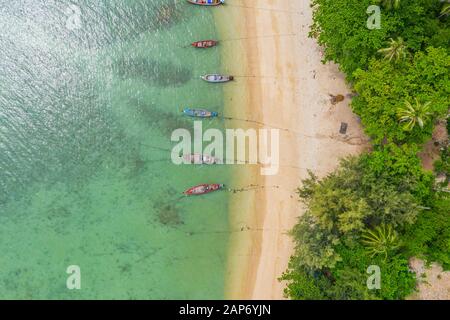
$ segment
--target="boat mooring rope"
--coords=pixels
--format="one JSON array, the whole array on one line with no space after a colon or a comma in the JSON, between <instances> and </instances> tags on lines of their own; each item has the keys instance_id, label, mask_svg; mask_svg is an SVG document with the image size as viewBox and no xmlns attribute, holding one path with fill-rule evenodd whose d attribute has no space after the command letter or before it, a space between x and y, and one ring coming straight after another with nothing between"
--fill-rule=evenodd
<instances>
[{"instance_id":1,"label":"boat mooring rope","mask_svg":"<svg viewBox=\"0 0 450 320\"><path fill-rule=\"evenodd\" d=\"M298 78L286 76L273 76L255 75L234 75L232 76L236 79L238 78L257 79L271 79L278 80L282 79L293 80L301 80L301 78Z\"/></svg>"},{"instance_id":2,"label":"boat mooring rope","mask_svg":"<svg viewBox=\"0 0 450 320\"><path fill-rule=\"evenodd\" d=\"M259 7L243 5L242 4L230 3L231 0L227 0L224 5L224 6L235 7L250 9L254 9L261 10L279 12L294 14L301 14L301 12L299 12L283 9L275 8ZM184 4L188 5L187 1L181 0L174 0L174 5L176 6L180 4Z\"/></svg>"},{"instance_id":3,"label":"boat mooring rope","mask_svg":"<svg viewBox=\"0 0 450 320\"><path fill-rule=\"evenodd\" d=\"M239 188L228 188L227 191L234 193L245 192L258 190L272 188L278 189L281 187L276 185L274 186L273 186L250 185L245 187Z\"/></svg>"},{"instance_id":4,"label":"boat mooring rope","mask_svg":"<svg viewBox=\"0 0 450 320\"><path fill-rule=\"evenodd\" d=\"M254 185L250 185L245 187L237 188L224 188L220 190L219 190L215 192L225 191L233 193L233 194L245 192L256 191L260 190L273 188L274 189L280 189L280 186L274 185L274 186ZM199 196L191 196L184 194L182 196L178 197L171 202L175 203L179 202L184 199L191 199Z\"/></svg>"},{"instance_id":5,"label":"boat mooring rope","mask_svg":"<svg viewBox=\"0 0 450 320\"><path fill-rule=\"evenodd\" d=\"M217 40L220 46L221 41L222 42L228 42L237 41L248 40L266 38L286 37L291 36L297 36L297 34L295 33L291 33L287 34L277 34L269 35L255 36L247 37L235 38L221 39ZM193 46L190 44L188 45L179 46L182 48L189 48Z\"/></svg>"},{"instance_id":6,"label":"boat mooring rope","mask_svg":"<svg viewBox=\"0 0 450 320\"><path fill-rule=\"evenodd\" d=\"M217 192L224 191L230 192L234 194L239 193L245 192L256 191L266 189L280 189L281 187L277 185L272 186L258 185L248 185L250 186L231 188L223 188L222 190L218 190ZM191 199L194 197L187 195L184 194L172 201L174 202L178 202L184 199Z\"/></svg>"},{"instance_id":7,"label":"boat mooring rope","mask_svg":"<svg viewBox=\"0 0 450 320\"><path fill-rule=\"evenodd\" d=\"M285 131L289 132L290 130L291 129L282 128L267 124L259 121L248 119L243 119L231 117L225 116L220 117L226 120L237 121L239 121L253 123L268 127Z\"/></svg>"},{"instance_id":8,"label":"boat mooring rope","mask_svg":"<svg viewBox=\"0 0 450 320\"><path fill-rule=\"evenodd\" d=\"M288 34L276 34L272 35L254 36L250 37L234 38L219 40L219 43L222 42L236 41L247 40L263 38L271 38L289 36L295 36L298 34L292 33Z\"/></svg>"},{"instance_id":9,"label":"boat mooring rope","mask_svg":"<svg viewBox=\"0 0 450 320\"><path fill-rule=\"evenodd\" d=\"M232 3L228 2L231 0L228 0L225 4L225 6L236 7L248 9L254 9L267 11L278 12L293 14L301 14L301 12L275 8L259 7L245 5Z\"/></svg>"},{"instance_id":10,"label":"boat mooring rope","mask_svg":"<svg viewBox=\"0 0 450 320\"><path fill-rule=\"evenodd\" d=\"M275 230L275 229L263 228L252 228L246 225L238 229L234 229L226 231L193 231L183 232L187 235L190 236L206 234L229 234L247 232L260 232L271 231ZM291 230L287 229L282 230L285 232L289 232ZM280 230L278 229L276 229L276 230Z\"/></svg>"}]
</instances>

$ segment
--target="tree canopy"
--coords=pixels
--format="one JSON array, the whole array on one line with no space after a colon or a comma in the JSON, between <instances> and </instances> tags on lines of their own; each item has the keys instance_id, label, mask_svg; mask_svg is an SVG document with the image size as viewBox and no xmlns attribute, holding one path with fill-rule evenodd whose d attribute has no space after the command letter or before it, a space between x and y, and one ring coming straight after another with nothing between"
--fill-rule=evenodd
<instances>
[{"instance_id":1,"label":"tree canopy","mask_svg":"<svg viewBox=\"0 0 450 320\"><path fill-rule=\"evenodd\" d=\"M407 47L413 51L422 50L429 46L441 47L449 51L449 36L450 28L447 20L438 19L442 8L440 3L435 0L414 0L402 1L396 10L390 10L385 7L381 7L381 29L367 29L367 22L368 18L367 9L370 5L379 4L374 0L313 0L314 14L311 35L316 37L318 41L325 49L324 61L333 61L339 64L341 69L346 73L349 79L353 79L353 72L359 69L366 70L372 57L384 47L389 38L396 38L401 37L405 42Z\"/></svg>"},{"instance_id":2,"label":"tree canopy","mask_svg":"<svg viewBox=\"0 0 450 320\"><path fill-rule=\"evenodd\" d=\"M450 57L444 49L429 47L426 52L419 52L415 54L413 59L400 65L395 65L387 61L372 59L367 71L359 70L355 72L355 83L354 88L359 95L352 100L352 108L361 118L367 134L373 138L375 143L380 143L386 138L390 141L399 143L410 142L420 143L431 136L434 122L437 118L441 118L447 113L450 106ZM431 119L425 123L423 127L416 126L409 130L404 130L402 123L398 120L398 111L404 106L406 101L414 101L415 99L430 103L429 111Z\"/></svg>"},{"instance_id":3,"label":"tree canopy","mask_svg":"<svg viewBox=\"0 0 450 320\"><path fill-rule=\"evenodd\" d=\"M450 268L450 196L435 183L435 175L423 169L418 154L424 142L430 139L436 121L448 118L450 103L450 31L447 7L436 0L313 0L314 13L310 36L315 37L324 49L324 62L333 61L339 64L356 93L351 104L354 112L359 115L366 132L372 138L373 150L360 156L344 159L336 170L321 180L312 173L297 191L306 209L291 232L296 247L287 270L280 279L288 283L284 294L293 299L401 299L413 292L416 278L409 270L408 259L413 256L440 263L446 268ZM369 290L366 284L367 268L370 264L380 266L382 273L382 284L380 290ZM381 29L367 28L367 8L374 4L381 4ZM443 147L441 159L436 164L436 173L448 175L448 148Z\"/></svg>"}]
</instances>

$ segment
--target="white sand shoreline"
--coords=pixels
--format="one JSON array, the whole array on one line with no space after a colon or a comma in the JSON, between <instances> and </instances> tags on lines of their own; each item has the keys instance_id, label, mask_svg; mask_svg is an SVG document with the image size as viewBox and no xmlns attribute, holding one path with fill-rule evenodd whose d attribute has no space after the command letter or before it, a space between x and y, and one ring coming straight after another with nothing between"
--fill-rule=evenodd
<instances>
[{"instance_id":1,"label":"white sand shoreline","mask_svg":"<svg viewBox=\"0 0 450 320\"><path fill-rule=\"evenodd\" d=\"M348 106L348 99L333 107L329 100L329 94L346 94L350 93L343 76L333 64L322 65L319 47L315 40L307 38L312 18L312 11L309 1L299 0L284 2L269 0L246 1L246 9L226 5L216 14L223 38L251 38L245 41L224 43L222 49L225 65L229 65L229 73L254 75L258 77L240 79L224 92L230 99L226 105L240 115L289 130L280 132L280 170L277 176L258 177L262 185L280 187L257 192L250 196L238 196L232 200L232 226L246 225L249 229L233 238L230 247L230 258L227 285L227 297L233 299L282 299L284 285L277 280L286 269L293 250L292 239L286 234L293 226L302 209L295 191L310 168L317 176L324 176L338 166L340 158L361 152L364 148L362 144L348 143L348 138L365 141L360 125ZM255 175L238 169L237 174L243 175L242 180L249 179L249 183L255 183ZM347 122L350 126L346 137L338 133L341 122Z\"/></svg>"}]
</instances>

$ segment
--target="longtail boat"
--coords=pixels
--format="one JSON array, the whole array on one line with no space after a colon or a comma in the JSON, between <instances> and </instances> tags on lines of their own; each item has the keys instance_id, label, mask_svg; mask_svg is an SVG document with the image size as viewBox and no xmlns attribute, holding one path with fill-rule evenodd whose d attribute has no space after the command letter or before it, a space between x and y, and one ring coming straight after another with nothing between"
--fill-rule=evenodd
<instances>
[{"instance_id":1,"label":"longtail boat","mask_svg":"<svg viewBox=\"0 0 450 320\"><path fill-rule=\"evenodd\" d=\"M225 3L225 0L186 0L190 3L195 5L208 6L216 6L221 5Z\"/></svg>"},{"instance_id":2,"label":"longtail boat","mask_svg":"<svg viewBox=\"0 0 450 320\"><path fill-rule=\"evenodd\" d=\"M206 194L223 189L226 186L223 184L203 184L191 188L185 191L184 194L189 196L193 196Z\"/></svg>"},{"instance_id":3,"label":"longtail boat","mask_svg":"<svg viewBox=\"0 0 450 320\"><path fill-rule=\"evenodd\" d=\"M234 78L235 77L231 76L216 74L209 74L201 76L201 80L202 79L205 81L212 83L219 83L228 82L234 80Z\"/></svg>"},{"instance_id":4,"label":"longtail boat","mask_svg":"<svg viewBox=\"0 0 450 320\"><path fill-rule=\"evenodd\" d=\"M218 116L218 114L219 113L201 109L195 109L185 108L183 111L184 114L191 117L206 118L213 118Z\"/></svg>"},{"instance_id":5,"label":"longtail boat","mask_svg":"<svg viewBox=\"0 0 450 320\"><path fill-rule=\"evenodd\" d=\"M191 45L196 48L210 48L216 46L218 43L218 41L214 40L204 40L200 41L197 41L192 43Z\"/></svg>"},{"instance_id":6,"label":"longtail boat","mask_svg":"<svg viewBox=\"0 0 450 320\"><path fill-rule=\"evenodd\" d=\"M209 165L218 164L222 161L219 159L210 155L200 154L188 154L183 156L183 159L187 162L191 163L192 164L205 164Z\"/></svg>"}]
</instances>

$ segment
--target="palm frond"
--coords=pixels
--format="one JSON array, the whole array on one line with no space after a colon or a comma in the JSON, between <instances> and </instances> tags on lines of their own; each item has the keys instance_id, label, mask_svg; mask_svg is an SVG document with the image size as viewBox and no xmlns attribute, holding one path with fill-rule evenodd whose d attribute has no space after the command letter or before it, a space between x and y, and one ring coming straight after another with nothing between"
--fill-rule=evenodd
<instances>
[{"instance_id":1,"label":"palm frond","mask_svg":"<svg viewBox=\"0 0 450 320\"><path fill-rule=\"evenodd\" d=\"M391 225L385 226L387 225L383 224L374 229L364 231L361 237L361 241L366 247L367 252L373 257L381 254L385 256L385 260L388 257L389 253L396 249L400 246L397 234L393 229Z\"/></svg>"},{"instance_id":2,"label":"palm frond","mask_svg":"<svg viewBox=\"0 0 450 320\"><path fill-rule=\"evenodd\" d=\"M400 37L399 37L395 40L392 38L389 39L388 47L379 49L378 52L384 56L384 59L391 61L395 58L395 61L399 61L405 59L407 56L407 47L405 41Z\"/></svg>"},{"instance_id":3,"label":"palm frond","mask_svg":"<svg viewBox=\"0 0 450 320\"><path fill-rule=\"evenodd\" d=\"M410 131L418 124L420 128L424 127L426 122L428 121L432 114L429 110L431 106L431 102L427 102L423 104L420 103L416 97L414 107L409 101L405 101L405 106L397 111L397 116L400 123L404 123L403 129L406 131Z\"/></svg>"},{"instance_id":4,"label":"palm frond","mask_svg":"<svg viewBox=\"0 0 450 320\"><path fill-rule=\"evenodd\" d=\"M440 16L449 15L450 15L450 3L445 3L447 4L444 4L441 10L440 15Z\"/></svg>"}]
</instances>

